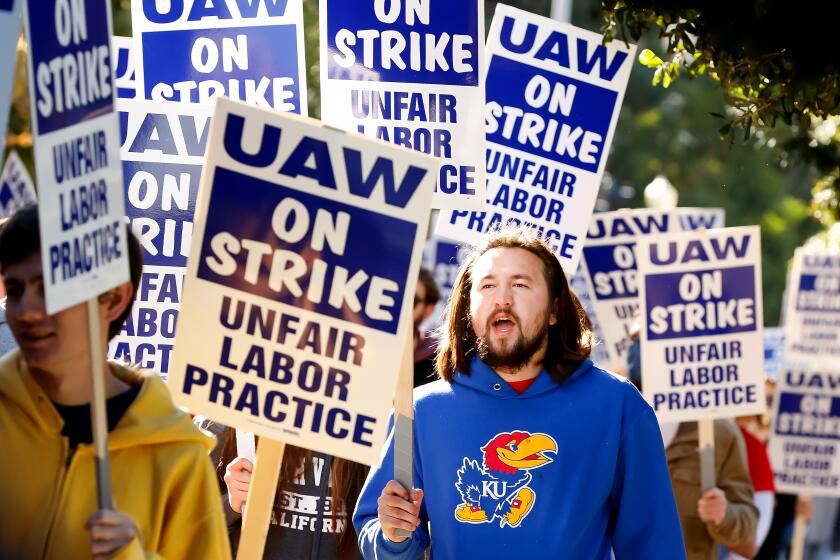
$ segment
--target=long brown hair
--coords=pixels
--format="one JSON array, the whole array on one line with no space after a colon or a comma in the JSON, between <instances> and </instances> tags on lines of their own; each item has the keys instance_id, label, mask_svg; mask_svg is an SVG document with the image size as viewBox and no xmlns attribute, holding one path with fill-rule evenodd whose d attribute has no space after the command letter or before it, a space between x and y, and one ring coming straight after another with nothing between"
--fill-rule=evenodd
<instances>
[{"instance_id":1,"label":"long brown hair","mask_svg":"<svg viewBox=\"0 0 840 560\"><path fill-rule=\"evenodd\" d=\"M332 460L330 473L332 482L331 494L333 527L335 527L338 512L344 509L347 513L346 521L337 539L338 558L351 558L357 550L356 534L351 520L353 508L366 478L369 467L347 460L336 457ZM286 444L284 451L277 493L275 497L274 512L278 518L280 514L280 489L284 483L288 484L295 479L299 468L304 462L311 459L312 451ZM224 477L227 465L236 458L237 453L235 428L225 428L223 442L216 471L222 493L227 493Z\"/></svg>"},{"instance_id":2,"label":"long brown hair","mask_svg":"<svg viewBox=\"0 0 840 560\"><path fill-rule=\"evenodd\" d=\"M449 299L447 319L440 328L440 343L436 359L436 368L441 378L451 383L456 371L469 375L469 357L475 352L477 339L471 323L470 310L470 295L473 282L472 273L477 260L486 252L495 248L517 248L526 250L538 257L543 264L543 271L549 292L549 300L556 305L557 323L548 327L548 341L543 365L555 382L562 383L590 354L594 338L591 323L575 294L570 289L565 275L558 261L547 244L539 238L535 230L518 226L508 226L489 232L483 242L472 249L461 265Z\"/></svg>"}]
</instances>

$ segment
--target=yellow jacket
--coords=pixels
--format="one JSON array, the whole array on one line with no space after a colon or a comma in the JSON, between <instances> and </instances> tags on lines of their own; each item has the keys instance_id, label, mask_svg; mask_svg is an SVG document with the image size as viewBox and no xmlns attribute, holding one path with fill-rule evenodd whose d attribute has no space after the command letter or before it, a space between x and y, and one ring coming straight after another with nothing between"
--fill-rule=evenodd
<instances>
[{"instance_id":1,"label":"yellow jacket","mask_svg":"<svg viewBox=\"0 0 840 560\"><path fill-rule=\"evenodd\" d=\"M141 386L139 393L109 437L112 485L116 510L133 517L140 536L118 554L119 559L163 558L176 559L228 559L230 554L217 481L207 454L214 444L213 439L194 427L187 416L173 405L167 387L156 375L139 373L111 363L111 372L125 382ZM19 351L15 350L0 358L0 443L3 453L0 463L0 559L90 559L90 537L83 524L98 509L92 445L80 445L71 457L67 439L61 435L63 421L48 398L32 377Z\"/></svg>"}]
</instances>

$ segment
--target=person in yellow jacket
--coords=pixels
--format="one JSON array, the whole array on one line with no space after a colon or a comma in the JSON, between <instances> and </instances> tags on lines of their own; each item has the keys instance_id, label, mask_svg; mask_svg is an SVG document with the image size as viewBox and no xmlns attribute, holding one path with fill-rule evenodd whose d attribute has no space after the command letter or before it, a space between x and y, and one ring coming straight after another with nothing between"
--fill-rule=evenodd
<instances>
[{"instance_id":1,"label":"person in yellow jacket","mask_svg":"<svg viewBox=\"0 0 840 560\"><path fill-rule=\"evenodd\" d=\"M153 374L144 374L106 361L106 387L112 484L115 510L98 510L89 406L92 397L85 304L81 304L49 316L45 310L37 206L21 209L0 232L0 266L7 292L6 318L19 347L0 358L0 441L5 454L0 469L0 559L116 558L225 559L230 557L217 482L207 454L215 442L192 425L188 416L174 407L165 384ZM118 332L129 313L140 276L142 258L137 240L127 233L132 280L99 296L103 346Z\"/></svg>"}]
</instances>

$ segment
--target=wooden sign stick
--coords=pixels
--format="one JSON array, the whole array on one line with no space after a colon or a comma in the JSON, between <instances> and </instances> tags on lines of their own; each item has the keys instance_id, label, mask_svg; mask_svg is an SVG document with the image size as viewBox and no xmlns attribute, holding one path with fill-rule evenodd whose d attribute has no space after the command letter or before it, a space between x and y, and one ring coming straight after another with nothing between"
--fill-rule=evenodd
<instances>
[{"instance_id":1,"label":"wooden sign stick","mask_svg":"<svg viewBox=\"0 0 840 560\"><path fill-rule=\"evenodd\" d=\"M248 494L247 507L243 503L243 514L242 527L236 560L258 560L262 559L273 508L284 451L285 443L261 436L257 450L256 457Z\"/></svg>"},{"instance_id":2,"label":"wooden sign stick","mask_svg":"<svg viewBox=\"0 0 840 560\"><path fill-rule=\"evenodd\" d=\"M716 486L715 460L714 443L714 420L700 420L698 423L698 435L699 443L698 452L700 460L700 465L701 491L704 492Z\"/></svg>"},{"instance_id":3,"label":"wooden sign stick","mask_svg":"<svg viewBox=\"0 0 840 560\"><path fill-rule=\"evenodd\" d=\"M413 488L413 396L414 346L413 333L412 329L406 329L407 334L404 345L402 361L395 392L394 405L394 479L410 492ZM412 532L400 529L396 529L397 536L410 537Z\"/></svg>"},{"instance_id":4,"label":"wooden sign stick","mask_svg":"<svg viewBox=\"0 0 840 560\"><path fill-rule=\"evenodd\" d=\"M102 345L98 298L94 297L87 301L87 309L90 361L93 396L90 404L92 429L94 444L94 456L96 468L98 506L100 510L107 509L113 509L113 504L108 447L108 429L105 384L105 373L103 368L104 356Z\"/></svg>"},{"instance_id":5,"label":"wooden sign stick","mask_svg":"<svg viewBox=\"0 0 840 560\"><path fill-rule=\"evenodd\" d=\"M807 519L798 513L795 517L794 526L789 556L789 560L803 560L807 522ZM799 498L808 498L808 496L801 494Z\"/></svg>"}]
</instances>

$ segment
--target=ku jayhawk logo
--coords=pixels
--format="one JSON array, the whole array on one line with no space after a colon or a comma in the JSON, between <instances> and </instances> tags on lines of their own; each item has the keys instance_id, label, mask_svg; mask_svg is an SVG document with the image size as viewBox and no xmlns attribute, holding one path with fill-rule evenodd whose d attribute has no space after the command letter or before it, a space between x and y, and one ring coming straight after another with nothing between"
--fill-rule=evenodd
<instances>
[{"instance_id":1,"label":"ku jayhawk logo","mask_svg":"<svg viewBox=\"0 0 840 560\"><path fill-rule=\"evenodd\" d=\"M558 448L554 439L547 435L517 431L495 435L481 450L483 454L482 467L477 460L465 457L461 468L457 471L458 481L455 485L460 494L462 501L454 511L456 520L467 523L492 523L497 517L501 526L518 527L534 506L536 494L529 486L532 479L530 470L544 466L553 461L545 453L557 453Z\"/></svg>"}]
</instances>

